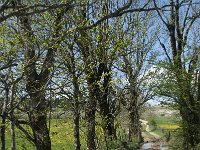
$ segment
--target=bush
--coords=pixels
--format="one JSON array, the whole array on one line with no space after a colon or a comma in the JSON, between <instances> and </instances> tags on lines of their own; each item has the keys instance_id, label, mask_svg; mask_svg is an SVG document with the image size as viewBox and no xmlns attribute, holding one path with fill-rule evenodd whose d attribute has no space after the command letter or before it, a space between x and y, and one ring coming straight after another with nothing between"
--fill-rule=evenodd
<instances>
[{"instance_id":1,"label":"bush","mask_svg":"<svg viewBox=\"0 0 200 150\"><path fill-rule=\"evenodd\" d=\"M157 125L154 119L149 120L149 123L148 123L150 127L151 130L153 131L157 129Z\"/></svg>"},{"instance_id":2,"label":"bush","mask_svg":"<svg viewBox=\"0 0 200 150\"><path fill-rule=\"evenodd\" d=\"M183 135L181 130L177 130L174 132L170 134L174 134L170 137L172 137L169 142L169 145L170 149L175 150L182 150L183 142Z\"/></svg>"}]
</instances>

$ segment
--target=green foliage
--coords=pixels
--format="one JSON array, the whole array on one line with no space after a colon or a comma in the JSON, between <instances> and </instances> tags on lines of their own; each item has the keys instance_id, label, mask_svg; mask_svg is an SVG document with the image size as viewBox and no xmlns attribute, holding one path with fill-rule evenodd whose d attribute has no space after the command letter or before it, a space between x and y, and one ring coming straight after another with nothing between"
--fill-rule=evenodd
<instances>
[{"instance_id":1,"label":"green foliage","mask_svg":"<svg viewBox=\"0 0 200 150\"><path fill-rule=\"evenodd\" d=\"M155 120L152 118L148 121L150 128L150 130L153 131L157 129L157 125Z\"/></svg>"},{"instance_id":2,"label":"green foliage","mask_svg":"<svg viewBox=\"0 0 200 150\"><path fill-rule=\"evenodd\" d=\"M177 130L177 131L172 133L172 137L170 141L169 140L169 145L170 149L175 150L182 150L183 142L184 139L182 138L184 138L181 130Z\"/></svg>"}]
</instances>

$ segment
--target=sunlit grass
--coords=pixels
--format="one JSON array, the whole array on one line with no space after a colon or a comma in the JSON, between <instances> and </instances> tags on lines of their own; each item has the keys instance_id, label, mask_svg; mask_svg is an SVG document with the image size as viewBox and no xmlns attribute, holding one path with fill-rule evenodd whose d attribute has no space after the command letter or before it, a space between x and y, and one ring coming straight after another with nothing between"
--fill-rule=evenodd
<instances>
[{"instance_id":1,"label":"sunlit grass","mask_svg":"<svg viewBox=\"0 0 200 150\"><path fill-rule=\"evenodd\" d=\"M52 150L73 150L75 149L74 142L74 128L73 119L74 118L70 117L68 118L56 119L52 119L50 122L50 136L51 140ZM123 141L128 141L128 136L125 132L125 131L118 127L117 131L117 139L109 140L110 139L105 139L104 134L104 132L102 128L101 119L97 118L96 121L96 138L95 140L97 145L97 149L102 150L107 149L106 146L108 146L108 149L112 150L123 147L122 144ZM24 134L20 130L16 128L15 130L16 134L16 146L17 150L36 150L34 144L27 140ZM81 150L86 150L86 125L84 120L80 120L80 132ZM10 125L8 121L7 125L6 134L6 148L7 150L11 150L11 140ZM133 140L132 142L127 142L128 146L133 147L137 147L138 145L137 141ZM28 126L23 125L24 128L31 133L32 131L30 127ZM49 126L49 121L47 124L48 128Z\"/></svg>"},{"instance_id":2,"label":"sunlit grass","mask_svg":"<svg viewBox=\"0 0 200 150\"><path fill-rule=\"evenodd\" d=\"M158 124L158 127L162 129L172 130L176 130L176 129L180 128L180 126L176 124Z\"/></svg>"},{"instance_id":3,"label":"sunlit grass","mask_svg":"<svg viewBox=\"0 0 200 150\"><path fill-rule=\"evenodd\" d=\"M75 149L74 146L74 140L73 123L72 119L53 119L51 122L50 136L51 138L52 150L71 150ZM15 129L16 133L16 145L17 149L22 150L35 150L35 146L31 142L27 140L23 133L18 129L17 128ZM86 144L85 129L81 126L80 132L81 146L83 150L86 149ZM7 150L11 150L11 136L10 132L9 125L7 126L6 135L6 146ZM24 128L30 132L32 132L31 131L30 127L24 126Z\"/></svg>"},{"instance_id":4,"label":"sunlit grass","mask_svg":"<svg viewBox=\"0 0 200 150\"><path fill-rule=\"evenodd\" d=\"M50 136L51 140L52 150L73 150L75 149L74 144L74 139L73 120L72 118L69 118L65 119L52 119L50 123L51 128L50 129ZM18 129L16 127L15 132L16 130L16 146L18 150L35 150L35 148L34 144L27 140L23 133ZM86 150L86 132L85 123L86 122L82 121L80 123L80 136L81 146L81 150ZM96 140L98 143L100 147L100 145L103 146L104 144L104 135L102 127L98 124L96 126ZM6 136L6 146L7 150L11 150L11 136L9 124L7 125ZM25 129L31 133L31 128L27 126L24 126Z\"/></svg>"},{"instance_id":5,"label":"sunlit grass","mask_svg":"<svg viewBox=\"0 0 200 150\"><path fill-rule=\"evenodd\" d=\"M74 143L73 130L73 126L72 121L63 119L59 119L55 120L52 120L51 123L51 127L50 134L52 145L52 149L58 150L67 149L67 150L74 149Z\"/></svg>"}]
</instances>

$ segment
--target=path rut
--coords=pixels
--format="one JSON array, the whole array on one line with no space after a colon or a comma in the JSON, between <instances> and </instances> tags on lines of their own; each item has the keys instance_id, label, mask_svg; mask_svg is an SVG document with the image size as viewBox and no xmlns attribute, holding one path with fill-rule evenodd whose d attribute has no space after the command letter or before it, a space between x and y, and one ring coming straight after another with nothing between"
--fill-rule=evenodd
<instances>
[{"instance_id":1,"label":"path rut","mask_svg":"<svg viewBox=\"0 0 200 150\"><path fill-rule=\"evenodd\" d=\"M146 125L146 130L145 128L146 132L150 135L145 135L145 133L143 133L144 141L144 143L140 149L141 150L168 150L168 147L166 142L162 140L162 138L157 134L153 132L152 133L149 127L148 122L149 121L144 120L140 120L145 127Z\"/></svg>"}]
</instances>

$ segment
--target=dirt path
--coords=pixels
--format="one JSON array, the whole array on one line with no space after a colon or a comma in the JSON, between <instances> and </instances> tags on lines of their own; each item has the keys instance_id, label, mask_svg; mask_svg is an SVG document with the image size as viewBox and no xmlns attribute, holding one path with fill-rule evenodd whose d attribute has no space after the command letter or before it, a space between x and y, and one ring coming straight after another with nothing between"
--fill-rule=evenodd
<instances>
[{"instance_id":1,"label":"dirt path","mask_svg":"<svg viewBox=\"0 0 200 150\"><path fill-rule=\"evenodd\" d=\"M166 142L162 140L162 138L157 134L153 132L152 133L149 127L148 122L149 121L141 120L140 120L145 127L146 125L146 132L143 132L144 142L144 143L140 149L141 150L168 150L167 145L166 147Z\"/></svg>"}]
</instances>

